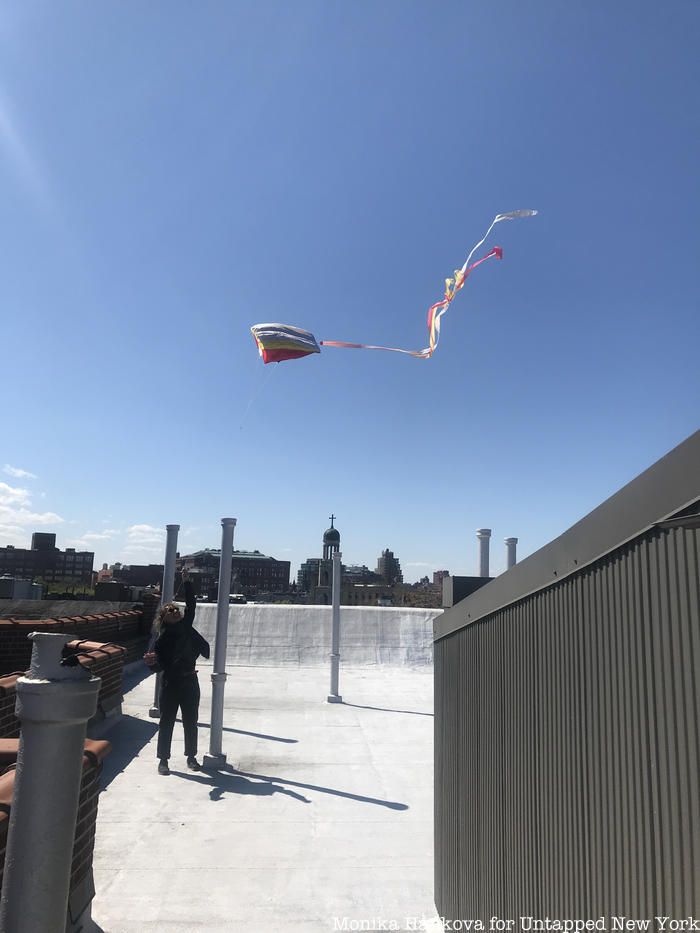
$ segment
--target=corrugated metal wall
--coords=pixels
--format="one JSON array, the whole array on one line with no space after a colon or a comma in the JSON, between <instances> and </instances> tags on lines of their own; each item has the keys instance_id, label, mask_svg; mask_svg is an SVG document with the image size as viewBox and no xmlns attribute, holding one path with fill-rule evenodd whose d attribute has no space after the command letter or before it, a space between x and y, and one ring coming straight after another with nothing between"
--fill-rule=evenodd
<instances>
[{"instance_id":1,"label":"corrugated metal wall","mask_svg":"<svg viewBox=\"0 0 700 933\"><path fill-rule=\"evenodd\" d=\"M435 642L435 897L439 913L447 918L536 917L583 918L618 915L641 919L662 915L679 918L700 914L700 683L700 532L696 529L651 530L566 579Z\"/></svg>"}]
</instances>

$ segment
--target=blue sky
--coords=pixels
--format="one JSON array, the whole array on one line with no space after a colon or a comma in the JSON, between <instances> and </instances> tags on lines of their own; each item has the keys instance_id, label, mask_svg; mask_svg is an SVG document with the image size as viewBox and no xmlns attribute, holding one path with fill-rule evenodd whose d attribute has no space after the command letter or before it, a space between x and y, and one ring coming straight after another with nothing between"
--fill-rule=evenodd
<instances>
[{"instance_id":1,"label":"blue sky","mask_svg":"<svg viewBox=\"0 0 700 933\"><path fill-rule=\"evenodd\" d=\"M94 548L97 561L155 562L162 558L165 523L181 524L180 550L219 545L221 516L238 517L235 544L298 563L317 554L331 510L338 516L344 561L374 565L382 548L393 548L409 581L444 567L455 573L477 572L476 527L493 528L492 571L505 567L503 536L518 536L521 558L556 536L698 428L700 388L698 341L700 6L695 0L591 2L371 2L23 3L0 10L0 159L3 406L0 475L0 544L28 544L32 530L56 531L59 545ZM497 226L489 243L504 247L504 260L479 268L444 318L441 345L429 362L385 353L328 349L310 359L263 367L248 328L255 322L279 321L310 329L319 338L423 348L426 310L497 212L538 208L537 218Z\"/></svg>"}]
</instances>

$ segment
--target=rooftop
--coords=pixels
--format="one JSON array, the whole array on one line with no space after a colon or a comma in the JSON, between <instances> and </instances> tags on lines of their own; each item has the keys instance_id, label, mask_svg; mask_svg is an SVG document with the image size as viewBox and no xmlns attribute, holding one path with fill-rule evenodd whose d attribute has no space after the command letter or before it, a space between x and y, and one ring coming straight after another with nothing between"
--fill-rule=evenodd
<instances>
[{"instance_id":1,"label":"rooftop","mask_svg":"<svg viewBox=\"0 0 700 933\"><path fill-rule=\"evenodd\" d=\"M252 551L238 550L233 550L233 557L240 559L250 559L270 561L275 562L280 562L275 558L264 554L257 550ZM221 549L206 548L186 555L181 555L184 557L196 557L204 555L210 555L218 559L221 553Z\"/></svg>"},{"instance_id":2,"label":"rooftop","mask_svg":"<svg viewBox=\"0 0 700 933\"><path fill-rule=\"evenodd\" d=\"M329 684L328 666L286 668L229 666L224 723L224 745L231 771L191 773L184 768L181 724L176 724L169 778L156 774L156 723L148 718L154 683L152 676L125 684L124 717L108 734L115 750L105 763L94 863L96 892L92 913L97 923L109 933L143 931L284 931L288 933L326 933L334 930L378 928L377 919L402 931L435 915L433 900L432 667L340 667L341 705L326 702ZM201 667L200 751L207 751L211 667Z\"/></svg>"}]
</instances>

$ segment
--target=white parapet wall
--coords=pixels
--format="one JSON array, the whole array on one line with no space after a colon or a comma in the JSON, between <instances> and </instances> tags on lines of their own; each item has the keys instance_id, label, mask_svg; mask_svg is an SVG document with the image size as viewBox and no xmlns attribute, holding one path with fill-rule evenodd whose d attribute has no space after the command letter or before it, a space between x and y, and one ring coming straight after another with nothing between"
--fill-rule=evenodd
<instances>
[{"instance_id":1,"label":"white parapet wall","mask_svg":"<svg viewBox=\"0 0 700 933\"><path fill-rule=\"evenodd\" d=\"M273 605L247 604L230 606L226 663L236 665L277 665L302 666L328 663L331 646L331 606ZM340 645L341 663L351 665L378 665L423 666L433 664L433 620L442 613L442 609L385 608L341 606L341 632ZM194 625L213 647L216 627L216 605L198 604Z\"/></svg>"}]
</instances>

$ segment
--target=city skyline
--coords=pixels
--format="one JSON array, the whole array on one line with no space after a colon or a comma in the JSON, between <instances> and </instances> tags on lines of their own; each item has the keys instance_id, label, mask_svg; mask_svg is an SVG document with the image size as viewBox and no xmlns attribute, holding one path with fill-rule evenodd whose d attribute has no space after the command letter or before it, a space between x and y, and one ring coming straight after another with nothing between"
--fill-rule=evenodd
<instances>
[{"instance_id":1,"label":"city skyline","mask_svg":"<svg viewBox=\"0 0 700 933\"><path fill-rule=\"evenodd\" d=\"M691 90L700 83L700 5L681 1L660 22L656 5L625 0L604 6L506 0L497 6L389 0L371 5L304 0L287 5L211 4L201 9L156 0L148 6L10 3L0 13L0 278L3 290L3 442L0 454L0 543L27 544L33 529L56 532L60 546L88 547L100 563L163 561L165 524L181 524L180 550L219 546L221 516L236 516L235 546L290 560L294 571L318 549L326 515L338 514L346 563L371 564L387 546L398 553L407 582L442 568L463 576L477 572L476 528L492 528L491 571L505 570L505 537L517 536L520 560L557 536L697 430L700 386L697 282L700 118ZM305 359L264 366L250 332L251 324L277 321L311 331L317 338L414 348L426 346L426 312L496 214L523 208L539 210L533 219L498 224L484 248L503 247L503 260L486 263L468 281L444 317L439 348L429 361L388 353L328 348Z\"/></svg>"},{"instance_id":2,"label":"city skyline","mask_svg":"<svg viewBox=\"0 0 700 933\"><path fill-rule=\"evenodd\" d=\"M62 544L61 534L53 531L56 536L56 547L61 550L74 548L79 551L88 551L94 554L94 571L98 570L104 565L111 567L116 564L131 565L161 565L164 559L165 537L165 528L161 529L141 525L126 530L127 536L131 531L140 541L148 540L148 544L138 544L135 548L135 558L127 560L117 557L113 559L104 556L107 550L99 550L100 546L107 548L103 543L117 533L116 529L110 529L110 535L89 534L80 539L69 539ZM7 542L0 541L0 548L10 547L30 549L32 536L42 533L35 530L28 530L25 538ZM178 542L178 552L182 557L191 555L201 550L220 551L220 542L189 548L184 551ZM274 554L259 548L248 548L238 547L234 539L234 553L256 553L282 560ZM318 547L319 555L308 554L295 569L293 561L290 568L290 582L296 579L298 570L307 559L321 555L322 544ZM405 582L417 582L422 578L444 569L436 567L432 570L414 574L416 578ZM348 560L343 557L344 566L363 566L366 562ZM371 563L379 562L383 555L383 548ZM180 543L183 530L181 527L178 538ZM158 548L162 538L163 548ZM124 553L128 553L128 544Z\"/></svg>"},{"instance_id":3,"label":"city skyline","mask_svg":"<svg viewBox=\"0 0 700 933\"><path fill-rule=\"evenodd\" d=\"M165 551L166 530L140 522L122 529L112 528L86 533L79 537L70 537L70 526L76 524L50 512L40 513L30 510L31 496L28 490L0 482L0 518L12 513L15 501L21 503L17 510L26 526L9 526L10 540L0 542L0 547L10 546L28 548L33 534L48 532L56 533L56 546L60 549L68 548L93 552L95 570L106 564L162 564ZM449 556L441 562L402 560L399 548L390 548L399 556L405 583L417 583L425 576L431 577L434 572L446 570L453 576L479 576L480 561L477 530L475 526L465 539L464 548L454 559ZM506 534L501 537L499 530L493 528L489 546L490 576L496 576L506 571L508 564L506 540L517 538L517 560L520 561L558 535L584 516L587 512L571 518L565 527L555 528L550 537L532 545L530 536ZM311 550L302 557L303 547L275 547L274 543L262 548L251 542L244 546L237 537L240 526L237 522L233 550L247 552L258 551L277 559L290 561L290 582L296 579L299 568L310 558L321 556L323 531L318 533L317 552ZM188 555L199 550L220 548L220 542L206 541L207 531L200 526L180 526L178 537L178 552ZM343 536L340 541L344 566L367 564L366 555L348 556L343 549ZM5 474L38 480L37 474L5 464ZM211 534L220 533L220 519L212 529ZM7 533L8 526L0 520L0 533ZM387 545L381 545L376 560L381 558ZM620 487L635 477L631 476L621 482ZM601 503L591 503L590 511ZM35 523L31 527L25 523L30 520Z\"/></svg>"}]
</instances>

